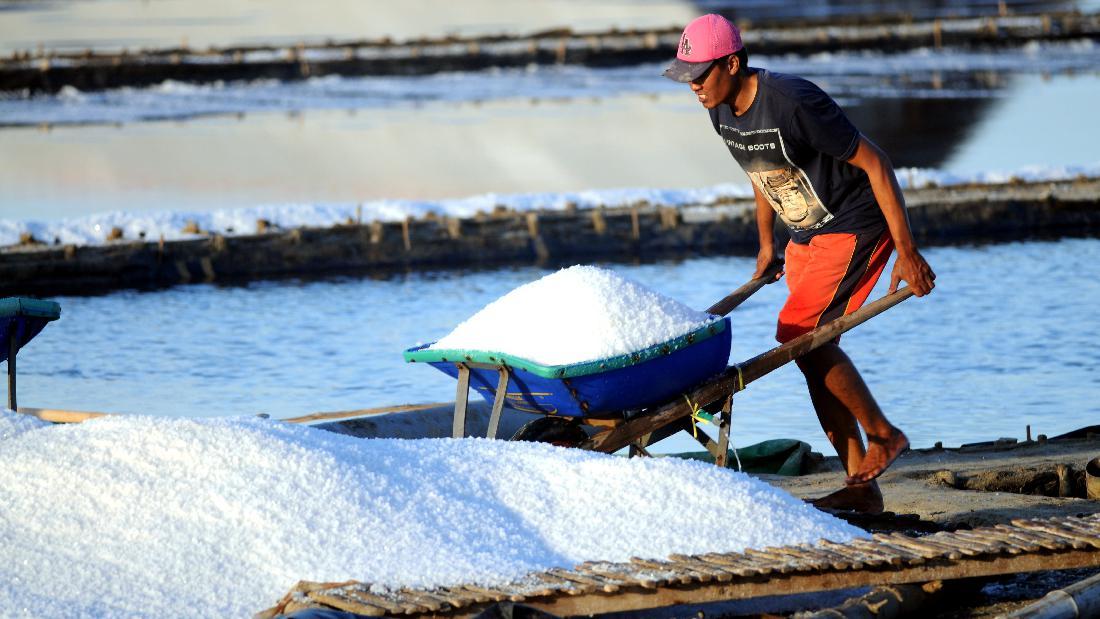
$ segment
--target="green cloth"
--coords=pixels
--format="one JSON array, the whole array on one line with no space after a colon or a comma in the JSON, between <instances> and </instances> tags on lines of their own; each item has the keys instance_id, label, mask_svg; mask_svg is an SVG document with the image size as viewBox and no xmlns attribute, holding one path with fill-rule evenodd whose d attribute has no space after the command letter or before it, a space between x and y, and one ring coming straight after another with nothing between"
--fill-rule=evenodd
<instances>
[{"instance_id":1,"label":"green cloth","mask_svg":"<svg viewBox=\"0 0 1100 619\"><path fill-rule=\"evenodd\" d=\"M728 452L727 468L738 468L738 457L743 471L749 473L763 473L793 476L804 474L807 469L808 459L811 449L809 444L793 439L771 439L749 446L738 448L736 457L732 449ZM673 454L668 456L714 463L714 457L707 451Z\"/></svg>"}]
</instances>

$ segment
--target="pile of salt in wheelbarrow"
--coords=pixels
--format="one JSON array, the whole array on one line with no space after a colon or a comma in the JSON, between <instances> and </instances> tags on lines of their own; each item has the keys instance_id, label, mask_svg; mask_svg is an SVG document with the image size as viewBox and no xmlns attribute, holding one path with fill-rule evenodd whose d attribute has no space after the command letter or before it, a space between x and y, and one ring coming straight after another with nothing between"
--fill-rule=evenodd
<instances>
[{"instance_id":1,"label":"pile of salt in wheelbarrow","mask_svg":"<svg viewBox=\"0 0 1100 619\"><path fill-rule=\"evenodd\" d=\"M629 446L631 455L647 455L646 447L680 431L687 431L711 453L719 466L726 466L733 395L756 380L908 298L912 293L905 287L795 339L738 364L728 365L731 343L730 312L766 284L776 281L783 266L777 262L761 277L753 279L706 310L711 318L692 330L644 348L609 357L568 364L547 364L497 350L440 347L432 343L405 350L404 356L407 362L426 363L457 379L452 437L466 437L466 410L471 387L493 405L486 437L495 439L503 406L543 416L523 426L511 439L547 442L610 453ZM699 429L698 424L705 421L718 427L717 441Z\"/></svg>"}]
</instances>

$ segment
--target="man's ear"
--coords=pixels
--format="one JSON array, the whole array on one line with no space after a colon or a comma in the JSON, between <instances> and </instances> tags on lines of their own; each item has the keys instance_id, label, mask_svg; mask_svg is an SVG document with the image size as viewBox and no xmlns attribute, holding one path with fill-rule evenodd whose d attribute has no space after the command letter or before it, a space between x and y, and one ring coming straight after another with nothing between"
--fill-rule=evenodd
<instances>
[{"instance_id":1,"label":"man's ear","mask_svg":"<svg viewBox=\"0 0 1100 619\"><path fill-rule=\"evenodd\" d=\"M735 54L731 54L728 58L728 71L731 76L734 76L738 74L740 70L740 61L739 57Z\"/></svg>"}]
</instances>

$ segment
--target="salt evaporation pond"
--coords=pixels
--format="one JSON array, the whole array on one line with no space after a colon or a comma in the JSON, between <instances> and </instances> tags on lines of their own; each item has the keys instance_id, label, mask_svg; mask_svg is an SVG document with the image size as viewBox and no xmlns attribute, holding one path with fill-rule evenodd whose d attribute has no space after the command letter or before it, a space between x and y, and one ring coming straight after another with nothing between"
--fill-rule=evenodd
<instances>
[{"instance_id":1,"label":"salt evaporation pond","mask_svg":"<svg viewBox=\"0 0 1100 619\"><path fill-rule=\"evenodd\" d=\"M595 560L626 561L632 556L665 557L670 554L737 551L748 547L849 540L863 532L747 475L679 459L629 459L539 444L469 439L359 439L263 419L193 420L138 416L95 420L71 426L46 426L36 420L0 410L0 468L7 479L0 487L0 608L27 616L247 616L272 605L300 579L320 581L358 580L388 587L510 582L531 571Z\"/></svg>"},{"instance_id":2,"label":"salt evaporation pond","mask_svg":"<svg viewBox=\"0 0 1100 619\"><path fill-rule=\"evenodd\" d=\"M543 365L564 365L604 359L638 351L696 330L715 320L714 316L694 309L607 269L579 265L564 269L516 288L480 310L430 347L441 350L477 350L517 356Z\"/></svg>"}]
</instances>

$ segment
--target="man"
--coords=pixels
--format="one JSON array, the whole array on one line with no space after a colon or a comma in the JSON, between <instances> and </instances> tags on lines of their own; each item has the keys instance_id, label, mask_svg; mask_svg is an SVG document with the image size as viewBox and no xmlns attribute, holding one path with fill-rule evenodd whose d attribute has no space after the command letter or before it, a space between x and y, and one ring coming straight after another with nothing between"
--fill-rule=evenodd
<instances>
[{"instance_id":1,"label":"man","mask_svg":"<svg viewBox=\"0 0 1100 619\"><path fill-rule=\"evenodd\" d=\"M833 100L812 83L800 78L748 67L739 29L720 15L705 15L691 22L683 32L676 58L665 72L665 76L688 85L709 112L713 126L753 182L760 247L754 276L760 277L776 257L772 232L777 212L791 234L784 256L789 296L778 317L777 340L784 343L864 304L895 246L898 254L891 277L890 293L904 280L919 297L931 292L935 275L916 248L893 167L883 152L856 129ZM844 488L814 502L821 507L881 512L884 504L876 479L909 445L906 436L887 420L851 361L834 340L797 360L821 424L849 474ZM867 434L868 446L865 450L856 422Z\"/></svg>"}]
</instances>

